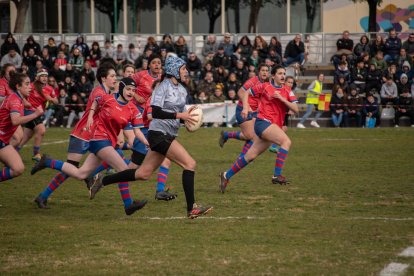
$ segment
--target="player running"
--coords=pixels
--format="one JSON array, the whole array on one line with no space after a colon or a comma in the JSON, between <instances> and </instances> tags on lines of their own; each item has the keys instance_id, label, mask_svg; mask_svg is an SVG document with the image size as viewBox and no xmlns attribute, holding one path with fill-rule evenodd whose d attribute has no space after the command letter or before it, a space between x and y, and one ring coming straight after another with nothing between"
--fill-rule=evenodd
<instances>
[{"instance_id":1,"label":"player running","mask_svg":"<svg viewBox=\"0 0 414 276\"><path fill-rule=\"evenodd\" d=\"M287 184L288 180L282 175L282 170L291 145L290 139L282 129L287 107L296 113L299 111L297 104L297 100L290 88L284 85L286 70L281 66L275 66L272 70L273 79L269 82L261 83L250 89L251 95L260 98L258 115L254 127L254 129L257 136L254 140L253 145L245 155L238 158L238 159L228 171L220 173L220 191L224 193L231 177L237 173L262 153L267 150L272 142L281 146L276 156L274 175L272 178L272 183L277 184ZM243 118L247 118L249 109L248 102L248 93L242 92L243 109L242 114Z\"/></svg>"}]
</instances>

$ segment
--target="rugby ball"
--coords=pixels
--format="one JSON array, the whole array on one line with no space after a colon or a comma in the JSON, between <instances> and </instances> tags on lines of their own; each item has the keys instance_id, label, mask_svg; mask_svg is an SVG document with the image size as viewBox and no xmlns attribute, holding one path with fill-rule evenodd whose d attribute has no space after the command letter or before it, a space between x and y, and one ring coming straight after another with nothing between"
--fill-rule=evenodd
<instances>
[{"instance_id":1,"label":"rugby ball","mask_svg":"<svg viewBox=\"0 0 414 276\"><path fill-rule=\"evenodd\" d=\"M199 129L203 123L203 112L201 108L197 106L191 111L190 115L197 115L192 117L193 118L197 121L194 123L189 122L191 121L185 121L185 126L188 132L193 132Z\"/></svg>"}]
</instances>

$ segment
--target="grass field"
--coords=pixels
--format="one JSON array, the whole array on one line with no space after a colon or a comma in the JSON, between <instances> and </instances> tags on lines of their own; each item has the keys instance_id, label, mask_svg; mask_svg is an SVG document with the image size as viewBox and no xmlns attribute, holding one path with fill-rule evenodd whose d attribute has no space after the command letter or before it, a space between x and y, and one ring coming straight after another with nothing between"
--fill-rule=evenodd
<instances>
[{"instance_id":1,"label":"grass field","mask_svg":"<svg viewBox=\"0 0 414 276\"><path fill-rule=\"evenodd\" d=\"M283 173L293 182L285 187L271 184L275 156L267 151L247 168L233 178L225 194L218 192L218 173L230 167L242 146L239 141L230 141L220 150L217 142L220 129L203 129L191 135L182 130L179 139L197 160L196 185L196 198L198 202L214 205L214 211L206 217L194 220L185 219L185 202L181 184L181 170L174 165L168 181L179 196L174 202L159 202L154 200L155 180L133 183L131 188L134 198L149 198L149 204L131 217L125 216L116 185L106 188L91 202L84 184L73 180L68 181L49 199L49 210L38 210L32 201L45 187L55 171L45 170L33 176L29 175L31 146L22 150L27 170L22 177L0 184L0 274L37 274L200 275L262 274L273 275L377 275L388 263L397 262L409 264L408 274L414 275L414 259L397 256L402 250L414 244L414 128L382 129L290 129L293 144ZM57 158L65 159L67 143L58 142L68 138L69 131L64 129L49 129L42 150Z\"/></svg>"}]
</instances>

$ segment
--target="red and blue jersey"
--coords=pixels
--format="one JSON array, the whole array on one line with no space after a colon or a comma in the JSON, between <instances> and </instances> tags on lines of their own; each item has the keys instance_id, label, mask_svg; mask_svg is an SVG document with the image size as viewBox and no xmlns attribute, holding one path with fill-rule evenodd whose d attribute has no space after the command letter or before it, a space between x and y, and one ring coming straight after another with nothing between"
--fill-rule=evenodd
<instances>
[{"instance_id":1,"label":"red and blue jersey","mask_svg":"<svg viewBox=\"0 0 414 276\"><path fill-rule=\"evenodd\" d=\"M13 125L11 119L11 114L14 113L20 114L20 116L24 116L24 108L22 96L17 93L13 92L5 98L0 107L0 140L5 143L8 144L11 138L18 127L18 125Z\"/></svg>"},{"instance_id":2,"label":"red and blue jersey","mask_svg":"<svg viewBox=\"0 0 414 276\"><path fill-rule=\"evenodd\" d=\"M28 97L28 101L31 105L32 106L28 109L34 111L38 106L42 106L44 110L46 106L47 99L45 98L47 96L54 98L57 96L54 89L51 86L47 85L42 88L43 95L45 96L44 98L35 88L34 83L31 84L32 87L31 91Z\"/></svg>"},{"instance_id":3,"label":"red and blue jersey","mask_svg":"<svg viewBox=\"0 0 414 276\"><path fill-rule=\"evenodd\" d=\"M9 86L9 83L7 79L3 77L3 78L0 79L0 98L4 98L9 95L12 94L13 91L12 90Z\"/></svg>"},{"instance_id":4,"label":"red and blue jersey","mask_svg":"<svg viewBox=\"0 0 414 276\"><path fill-rule=\"evenodd\" d=\"M250 94L259 98L259 105L257 118L261 119L266 120L281 127L283 126L285 115L287 110L287 106L280 100L273 97L277 92L284 98L293 103L299 102L293 92L290 88L284 85L280 86L276 86L273 82L266 82L264 83L260 83L250 89Z\"/></svg>"},{"instance_id":5,"label":"red and blue jersey","mask_svg":"<svg viewBox=\"0 0 414 276\"><path fill-rule=\"evenodd\" d=\"M102 97L107 94L103 86L100 85L94 88L89 96L88 100L84 114L75 126L72 132L71 131L71 135L75 137L85 141L89 141L90 140L92 136L92 132L88 130L86 130L86 126L91 106L92 106L93 101L97 98ZM94 116L94 120L95 119L97 115L95 112Z\"/></svg>"},{"instance_id":6,"label":"red and blue jersey","mask_svg":"<svg viewBox=\"0 0 414 276\"><path fill-rule=\"evenodd\" d=\"M131 102L123 103L117 100L114 95L105 94L105 95L95 98L98 104L97 116L94 118L92 140L110 140L114 148L117 142L117 137L122 129L124 129L130 122L133 128L141 128L144 126L142 118L142 114L138 111L137 107Z\"/></svg>"},{"instance_id":7,"label":"red and blue jersey","mask_svg":"<svg viewBox=\"0 0 414 276\"><path fill-rule=\"evenodd\" d=\"M151 115L152 117L152 108L150 104L151 102L151 98L149 98L146 103L144 109L143 114L142 112L143 123L145 128L149 128L150 120L148 119L148 115Z\"/></svg>"},{"instance_id":8,"label":"red and blue jersey","mask_svg":"<svg viewBox=\"0 0 414 276\"><path fill-rule=\"evenodd\" d=\"M145 70L136 73L131 77L135 82L137 86L137 90L136 92L138 96L142 97L145 101L144 103L139 103L134 99L132 100L134 104L143 108L144 108L147 101L151 96L152 94L152 86L154 82L160 78L160 74L155 77L150 74L150 70Z\"/></svg>"},{"instance_id":9,"label":"red and blue jersey","mask_svg":"<svg viewBox=\"0 0 414 276\"><path fill-rule=\"evenodd\" d=\"M242 87L245 91L247 91L258 84L262 83L258 76L256 76L251 78L244 83ZM257 110L259 103L259 98L253 95L250 95L248 99L248 103L253 112L254 112ZM239 106L243 106L241 99L237 102Z\"/></svg>"}]
</instances>

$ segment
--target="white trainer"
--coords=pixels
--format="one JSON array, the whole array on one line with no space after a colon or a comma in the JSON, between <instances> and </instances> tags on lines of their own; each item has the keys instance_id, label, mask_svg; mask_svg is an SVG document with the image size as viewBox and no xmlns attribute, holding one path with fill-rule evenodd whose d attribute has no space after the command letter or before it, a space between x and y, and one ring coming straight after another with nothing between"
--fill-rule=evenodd
<instances>
[{"instance_id":1,"label":"white trainer","mask_svg":"<svg viewBox=\"0 0 414 276\"><path fill-rule=\"evenodd\" d=\"M315 121L311 121L310 125L316 128L320 128L320 125Z\"/></svg>"},{"instance_id":2,"label":"white trainer","mask_svg":"<svg viewBox=\"0 0 414 276\"><path fill-rule=\"evenodd\" d=\"M306 128L302 123L298 123L297 126L297 128L301 128L302 129Z\"/></svg>"}]
</instances>

